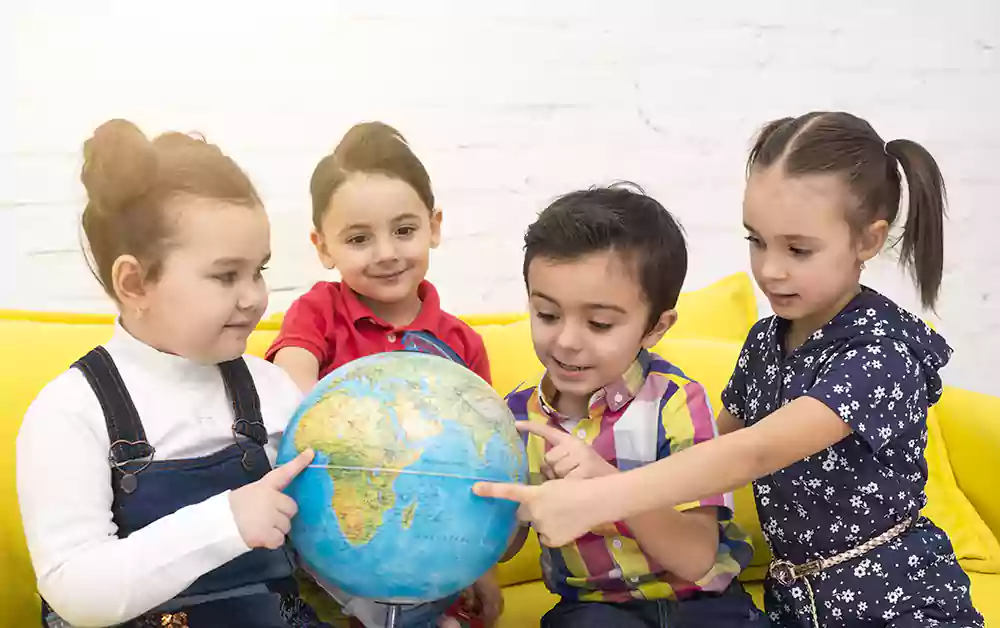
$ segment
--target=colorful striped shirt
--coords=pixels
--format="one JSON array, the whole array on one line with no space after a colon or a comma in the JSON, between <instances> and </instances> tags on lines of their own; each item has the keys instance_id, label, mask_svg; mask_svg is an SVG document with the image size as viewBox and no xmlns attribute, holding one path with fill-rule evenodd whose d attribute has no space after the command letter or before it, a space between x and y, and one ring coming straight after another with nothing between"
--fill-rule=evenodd
<instances>
[{"instance_id":1,"label":"colorful striped shirt","mask_svg":"<svg viewBox=\"0 0 1000 628\"><path fill-rule=\"evenodd\" d=\"M545 376L538 386L514 391L506 399L517 420L544 422L578 436L596 450L602 457L622 471L645 465L718 435L717 428L704 388L660 356L643 351L620 379L592 394L588 416L577 421L561 417L550 402L555 391ZM640 599L684 599L699 591L715 592L724 590L751 560L753 551L748 538L733 522L733 496L727 493L676 507L679 512L701 507L718 508L719 542L715 566L698 582L684 581L666 570L644 552L623 521L588 533L574 543L560 548L543 548L542 567L548 589L570 600L616 602ZM550 446L539 436L525 434L531 476L534 482L541 481L540 464Z\"/></svg>"}]
</instances>

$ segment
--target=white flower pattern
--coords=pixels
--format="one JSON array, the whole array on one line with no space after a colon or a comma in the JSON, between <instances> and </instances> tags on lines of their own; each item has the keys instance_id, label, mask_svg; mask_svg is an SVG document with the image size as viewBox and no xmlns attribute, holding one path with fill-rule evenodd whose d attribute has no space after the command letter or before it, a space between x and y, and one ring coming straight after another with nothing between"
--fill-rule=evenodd
<instances>
[{"instance_id":1,"label":"white flower pattern","mask_svg":"<svg viewBox=\"0 0 1000 628\"><path fill-rule=\"evenodd\" d=\"M796 398L807 395L825 404L853 428L853 434L829 448L753 483L762 528L774 555L797 564L842 553L881 533L907 517L917 521L905 535L854 560L822 572L811 578L820 625L825 627L892 624L912 626L939 625L981 627L984 623L969 598L969 579L959 567L947 535L919 513L925 504L927 408L939 399L943 387L937 372L950 359L951 349L936 332L880 294L865 288L839 315L787 356L781 346L788 322L773 316L759 321L749 333L734 372L723 393L723 405L745 425L752 425ZM764 593L767 612L775 626L811 626L810 602L798 582L788 589L769 579Z\"/></svg>"}]
</instances>

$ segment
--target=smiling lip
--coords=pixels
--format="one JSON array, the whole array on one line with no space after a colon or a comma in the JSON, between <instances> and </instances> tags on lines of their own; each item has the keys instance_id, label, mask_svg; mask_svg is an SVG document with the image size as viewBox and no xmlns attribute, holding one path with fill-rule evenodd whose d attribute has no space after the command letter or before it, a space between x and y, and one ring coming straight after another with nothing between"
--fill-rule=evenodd
<instances>
[{"instance_id":1,"label":"smiling lip","mask_svg":"<svg viewBox=\"0 0 1000 628\"><path fill-rule=\"evenodd\" d=\"M404 269L393 273L383 274L372 274L368 276L376 280L389 280L394 279L400 276L406 272L406 269Z\"/></svg>"},{"instance_id":2,"label":"smiling lip","mask_svg":"<svg viewBox=\"0 0 1000 628\"><path fill-rule=\"evenodd\" d=\"M560 370L569 375L580 374L588 371L590 367L583 367L571 365L564 363L553 357L552 359L555 364L560 368Z\"/></svg>"}]
</instances>

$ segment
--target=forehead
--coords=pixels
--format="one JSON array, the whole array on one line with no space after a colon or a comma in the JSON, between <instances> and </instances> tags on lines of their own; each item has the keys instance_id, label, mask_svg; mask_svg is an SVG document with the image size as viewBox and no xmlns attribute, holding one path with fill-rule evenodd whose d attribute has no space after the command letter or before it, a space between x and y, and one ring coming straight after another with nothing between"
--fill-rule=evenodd
<instances>
[{"instance_id":1,"label":"forehead","mask_svg":"<svg viewBox=\"0 0 1000 628\"><path fill-rule=\"evenodd\" d=\"M378 224L392 221L403 215L412 214L420 217L429 215L429 211L413 188L402 180L379 174L367 174L359 173L350 176L348 180L336 190L331 199L323 220L324 226L342 227L349 224Z\"/></svg>"},{"instance_id":2,"label":"forehead","mask_svg":"<svg viewBox=\"0 0 1000 628\"><path fill-rule=\"evenodd\" d=\"M743 217L746 225L761 234L796 234L811 237L821 237L846 226L846 213L853 206L853 197L839 175L828 174L788 176L777 166L760 171L753 171L747 183L743 205Z\"/></svg>"},{"instance_id":3,"label":"forehead","mask_svg":"<svg viewBox=\"0 0 1000 628\"><path fill-rule=\"evenodd\" d=\"M171 243L174 251L188 253L202 259L232 258L258 262L270 254L270 228L268 219L263 209L214 199L182 197L171 202L167 208L172 220Z\"/></svg>"},{"instance_id":4,"label":"forehead","mask_svg":"<svg viewBox=\"0 0 1000 628\"><path fill-rule=\"evenodd\" d=\"M645 304L646 300L640 284L634 261L616 252L606 251L587 254L570 260L561 260L540 256L533 259L528 268L527 279L529 294L539 292L555 300L562 307L577 307L597 303L617 306L629 311Z\"/></svg>"}]
</instances>

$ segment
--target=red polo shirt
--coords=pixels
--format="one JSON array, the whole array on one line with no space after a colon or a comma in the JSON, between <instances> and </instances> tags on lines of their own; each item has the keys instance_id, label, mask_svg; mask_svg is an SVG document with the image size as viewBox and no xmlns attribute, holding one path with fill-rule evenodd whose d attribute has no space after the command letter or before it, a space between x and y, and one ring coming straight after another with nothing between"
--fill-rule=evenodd
<instances>
[{"instance_id":1,"label":"red polo shirt","mask_svg":"<svg viewBox=\"0 0 1000 628\"><path fill-rule=\"evenodd\" d=\"M396 327L378 318L347 285L341 282L319 282L292 304L285 316L278 336L265 355L271 361L279 350L286 347L299 347L312 353L320 363L319 379L340 366L355 359L373 354L401 349L402 331L427 331L449 346L484 380L491 382L489 363L482 338L464 322L440 309L439 295L433 285L425 279L417 289L422 303L419 313L409 325Z\"/></svg>"}]
</instances>

